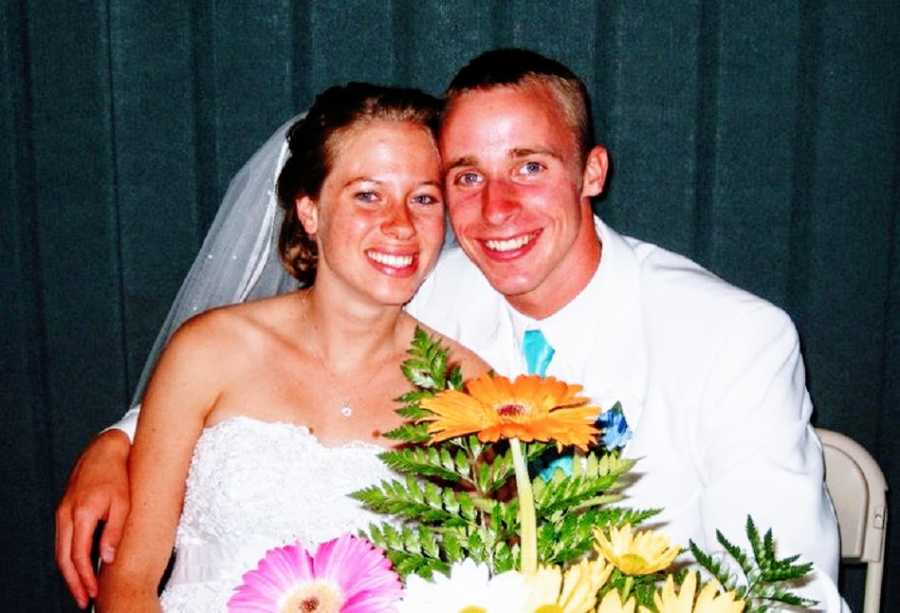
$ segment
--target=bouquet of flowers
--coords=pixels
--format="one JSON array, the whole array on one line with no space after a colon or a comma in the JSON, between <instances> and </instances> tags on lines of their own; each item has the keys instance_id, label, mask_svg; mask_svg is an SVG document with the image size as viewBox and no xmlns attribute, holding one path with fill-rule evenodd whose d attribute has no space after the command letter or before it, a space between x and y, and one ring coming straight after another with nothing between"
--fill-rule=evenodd
<instances>
[{"instance_id":1,"label":"bouquet of flowers","mask_svg":"<svg viewBox=\"0 0 900 613\"><path fill-rule=\"evenodd\" d=\"M672 568L682 549L658 531L636 529L660 510L616 507L635 461L621 457L618 447L626 434L617 406L604 413L605 437L597 426L600 410L578 395L582 387L539 376L520 376L513 381L489 373L464 383L459 369L450 364L446 348L418 329L402 371L414 388L399 398L404 425L386 434L400 445L380 456L401 477L352 494L365 506L390 518L370 528L365 539L347 535L322 545L313 556L298 546L271 550L258 569L247 574L228 607L234 611L266 610L367 612L371 611L489 613L609 613L613 612L708 613L763 611L778 603L801 607L815 604L790 592L785 585L808 574L812 565L796 563L798 556L778 559L771 530L762 537L749 517L746 530L753 552L746 552L719 534L717 539L734 562L717 559L690 542L692 557L706 572L702 580L698 571ZM248 608L266 592L273 607Z\"/></svg>"}]
</instances>

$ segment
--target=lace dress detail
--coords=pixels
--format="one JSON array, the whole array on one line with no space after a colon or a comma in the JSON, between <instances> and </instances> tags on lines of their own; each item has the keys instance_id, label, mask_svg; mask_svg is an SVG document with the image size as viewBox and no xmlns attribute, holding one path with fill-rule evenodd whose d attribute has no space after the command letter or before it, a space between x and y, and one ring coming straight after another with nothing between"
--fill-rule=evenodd
<instances>
[{"instance_id":1,"label":"lace dress detail","mask_svg":"<svg viewBox=\"0 0 900 613\"><path fill-rule=\"evenodd\" d=\"M336 447L325 447L305 427L279 422L265 422L243 416L226 420L204 430L195 447L186 483L185 500L176 535L176 558L173 572L161 598L163 610L168 612L219 613L226 610L226 603L245 572L254 568L268 549L298 540L310 548L347 532L355 533L384 518L365 510L346 494L396 476L376 456L384 449L371 443L355 442Z\"/></svg>"}]
</instances>

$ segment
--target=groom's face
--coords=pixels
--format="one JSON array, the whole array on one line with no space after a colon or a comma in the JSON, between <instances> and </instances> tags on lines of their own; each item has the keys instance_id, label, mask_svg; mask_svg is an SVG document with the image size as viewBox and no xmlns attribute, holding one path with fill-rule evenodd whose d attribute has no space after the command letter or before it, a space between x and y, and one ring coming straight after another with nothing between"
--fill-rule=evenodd
<instances>
[{"instance_id":1,"label":"groom's face","mask_svg":"<svg viewBox=\"0 0 900 613\"><path fill-rule=\"evenodd\" d=\"M453 229L464 251L477 264L493 286L515 304L541 304L549 314L562 306L552 303L564 294L567 282L583 273L576 267L597 266L584 252L585 245L596 247L589 197L602 190L602 180L588 174L580 156L575 131L566 121L559 102L546 85L509 86L467 92L452 98L441 128L440 146L444 165L447 203Z\"/></svg>"}]
</instances>

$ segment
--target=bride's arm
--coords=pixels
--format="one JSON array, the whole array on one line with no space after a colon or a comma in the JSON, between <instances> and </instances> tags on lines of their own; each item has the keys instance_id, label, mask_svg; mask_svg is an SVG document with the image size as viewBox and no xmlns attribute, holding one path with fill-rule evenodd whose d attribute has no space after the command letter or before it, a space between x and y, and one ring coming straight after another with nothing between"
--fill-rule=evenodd
<instances>
[{"instance_id":1,"label":"bride's arm","mask_svg":"<svg viewBox=\"0 0 900 613\"><path fill-rule=\"evenodd\" d=\"M102 568L97 608L105 613L119 611L159 611L157 588L171 554L175 532L183 501L186 477L192 452L207 415L222 388L223 373L221 349L216 347L218 335L211 333L209 317L205 315L189 322L174 336L161 358L147 390L133 447L129 459L131 506L125 525L124 533L115 561Z\"/></svg>"}]
</instances>

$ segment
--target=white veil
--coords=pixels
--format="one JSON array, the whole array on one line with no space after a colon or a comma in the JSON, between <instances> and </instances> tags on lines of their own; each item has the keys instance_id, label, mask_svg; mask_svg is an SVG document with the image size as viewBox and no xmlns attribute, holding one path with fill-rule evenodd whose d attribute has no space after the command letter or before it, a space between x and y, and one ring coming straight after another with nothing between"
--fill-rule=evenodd
<instances>
[{"instance_id":1,"label":"white veil","mask_svg":"<svg viewBox=\"0 0 900 613\"><path fill-rule=\"evenodd\" d=\"M289 153L286 135L289 128L303 115L299 115L281 126L238 172L231 182L200 250L173 303L146 362L132 400L132 406L138 405L160 354L171 336L183 322L192 316L215 307L270 296L298 288L298 282L285 271L279 258L277 244L283 213L278 205L276 189L277 179Z\"/></svg>"}]
</instances>

